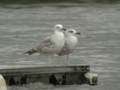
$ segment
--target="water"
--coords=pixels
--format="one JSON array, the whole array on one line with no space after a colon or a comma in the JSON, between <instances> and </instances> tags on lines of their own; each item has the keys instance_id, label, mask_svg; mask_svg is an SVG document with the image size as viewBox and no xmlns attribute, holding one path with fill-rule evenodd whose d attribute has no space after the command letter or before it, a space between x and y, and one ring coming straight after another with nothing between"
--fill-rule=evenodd
<instances>
[{"instance_id":1,"label":"water","mask_svg":"<svg viewBox=\"0 0 120 90\"><path fill-rule=\"evenodd\" d=\"M17 87L17 86L12 87L8 87L8 90L64 90L116 90L120 90L120 84L119 86L120 80L120 60L119 62L120 56L120 4L77 4L65 3L67 4L61 3L59 4L53 3L49 4L44 4L22 5L9 5L1 6L0 9L0 66L1 68L5 66L17 66L40 65L48 65L48 61L49 61L48 57L37 54L30 56L22 54L27 50L36 45L43 37L51 34L53 26L58 23L63 24L64 26L69 28L72 27L76 29L82 33L80 37L79 38L79 43L76 51L71 55L69 60L70 64L87 64L91 65L91 68L92 72L97 72L99 75L99 82L97 86L82 85L61 86L55 87L50 85L46 85L41 83L35 83ZM53 64L58 65L65 64L65 57L60 57L54 56L51 65Z\"/></svg>"}]
</instances>

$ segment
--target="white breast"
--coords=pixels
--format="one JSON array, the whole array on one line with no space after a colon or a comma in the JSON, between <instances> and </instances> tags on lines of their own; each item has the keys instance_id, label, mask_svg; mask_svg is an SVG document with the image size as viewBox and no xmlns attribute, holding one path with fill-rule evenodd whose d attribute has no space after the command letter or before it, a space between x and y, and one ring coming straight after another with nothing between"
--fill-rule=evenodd
<instances>
[{"instance_id":1,"label":"white breast","mask_svg":"<svg viewBox=\"0 0 120 90\"><path fill-rule=\"evenodd\" d=\"M73 36L70 36L66 38L66 44L68 48L68 49L73 50L76 46L78 42L78 41L77 37Z\"/></svg>"},{"instance_id":2,"label":"white breast","mask_svg":"<svg viewBox=\"0 0 120 90\"><path fill-rule=\"evenodd\" d=\"M64 38L64 34L61 32L56 32L53 37L53 41L55 44L55 46L57 50L61 50L63 48L65 40Z\"/></svg>"}]
</instances>

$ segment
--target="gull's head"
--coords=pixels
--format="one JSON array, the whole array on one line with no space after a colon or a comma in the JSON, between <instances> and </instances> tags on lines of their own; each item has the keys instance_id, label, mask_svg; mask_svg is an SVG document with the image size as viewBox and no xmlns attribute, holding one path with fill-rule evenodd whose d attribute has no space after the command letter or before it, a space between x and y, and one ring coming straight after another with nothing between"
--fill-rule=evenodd
<instances>
[{"instance_id":1,"label":"gull's head","mask_svg":"<svg viewBox=\"0 0 120 90\"><path fill-rule=\"evenodd\" d=\"M58 24L56 25L55 26L55 30L59 31L63 31L62 32L66 30L63 26L64 25Z\"/></svg>"},{"instance_id":2,"label":"gull's head","mask_svg":"<svg viewBox=\"0 0 120 90\"><path fill-rule=\"evenodd\" d=\"M68 29L66 32L67 34L72 35L80 35L80 32L78 32L74 29Z\"/></svg>"}]
</instances>

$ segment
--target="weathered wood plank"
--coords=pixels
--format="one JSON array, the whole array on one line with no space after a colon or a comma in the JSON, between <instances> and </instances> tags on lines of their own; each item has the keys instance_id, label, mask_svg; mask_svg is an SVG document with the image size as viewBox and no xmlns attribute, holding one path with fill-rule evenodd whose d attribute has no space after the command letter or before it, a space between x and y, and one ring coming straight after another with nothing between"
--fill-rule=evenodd
<instances>
[{"instance_id":1,"label":"weathered wood plank","mask_svg":"<svg viewBox=\"0 0 120 90\"><path fill-rule=\"evenodd\" d=\"M37 66L31 67L22 67L10 68L6 68L0 69L0 73L4 75L9 75L24 74L33 74L48 73L55 73L70 72L85 72L89 71L89 66L88 65L84 65L82 66L39 66L35 67Z\"/></svg>"}]
</instances>

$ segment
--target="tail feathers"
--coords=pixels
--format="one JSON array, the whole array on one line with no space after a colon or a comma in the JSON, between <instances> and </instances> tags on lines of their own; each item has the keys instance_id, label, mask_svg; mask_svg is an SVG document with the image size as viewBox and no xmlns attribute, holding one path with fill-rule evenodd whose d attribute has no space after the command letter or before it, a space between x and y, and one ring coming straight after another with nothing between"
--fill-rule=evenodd
<instances>
[{"instance_id":1,"label":"tail feathers","mask_svg":"<svg viewBox=\"0 0 120 90\"><path fill-rule=\"evenodd\" d=\"M31 55L37 52L35 49L31 49L28 51L24 53L30 55Z\"/></svg>"}]
</instances>

